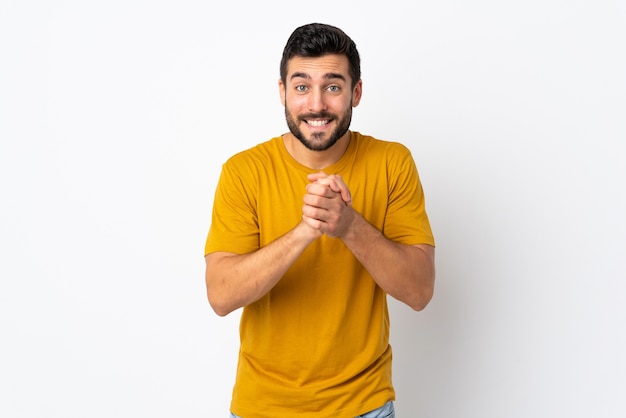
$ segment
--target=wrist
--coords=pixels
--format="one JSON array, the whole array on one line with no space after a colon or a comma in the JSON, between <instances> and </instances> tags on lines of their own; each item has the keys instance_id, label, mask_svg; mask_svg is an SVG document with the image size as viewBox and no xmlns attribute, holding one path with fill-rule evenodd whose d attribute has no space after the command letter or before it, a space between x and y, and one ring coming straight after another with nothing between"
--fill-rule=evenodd
<instances>
[{"instance_id":1,"label":"wrist","mask_svg":"<svg viewBox=\"0 0 626 418\"><path fill-rule=\"evenodd\" d=\"M299 223L294 229L293 231L296 236L299 237L305 241L307 245L323 235L323 232L315 228L307 222L308 217L304 216Z\"/></svg>"},{"instance_id":2,"label":"wrist","mask_svg":"<svg viewBox=\"0 0 626 418\"><path fill-rule=\"evenodd\" d=\"M373 242L381 235L381 232L369 223L360 213L353 209L349 209L353 212L352 218L349 224L341 238L349 248L353 243L357 243L361 241Z\"/></svg>"}]
</instances>

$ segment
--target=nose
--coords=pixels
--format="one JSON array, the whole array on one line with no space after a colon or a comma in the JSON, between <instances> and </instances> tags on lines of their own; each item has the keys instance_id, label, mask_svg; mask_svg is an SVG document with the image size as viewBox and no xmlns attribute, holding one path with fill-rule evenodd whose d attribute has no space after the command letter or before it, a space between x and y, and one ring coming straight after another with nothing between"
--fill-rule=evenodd
<instances>
[{"instance_id":1,"label":"nose","mask_svg":"<svg viewBox=\"0 0 626 418\"><path fill-rule=\"evenodd\" d=\"M311 89L308 99L308 103L309 111L314 112L320 112L326 110L326 105L325 101L324 92L322 89Z\"/></svg>"}]
</instances>

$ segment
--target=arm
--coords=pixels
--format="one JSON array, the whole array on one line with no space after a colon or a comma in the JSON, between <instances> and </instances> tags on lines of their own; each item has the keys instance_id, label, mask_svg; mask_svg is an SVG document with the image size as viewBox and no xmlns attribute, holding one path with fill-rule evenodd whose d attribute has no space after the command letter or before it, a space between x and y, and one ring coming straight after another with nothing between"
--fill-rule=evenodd
<instances>
[{"instance_id":1,"label":"arm","mask_svg":"<svg viewBox=\"0 0 626 418\"><path fill-rule=\"evenodd\" d=\"M308 186L305 198L304 219L311 227L330 236L340 238L385 292L416 310L421 310L428 304L433 295L435 275L434 260L434 248L429 245L406 245L389 240L377 229L346 203L340 190L348 189L339 176L329 176L327 177L309 177L314 182Z\"/></svg>"},{"instance_id":2,"label":"arm","mask_svg":"<svg viewBox=\"0 0 626 418\"><path fill-rule=\"evenodd\" d=\"M321 232L312 229L305 222L300 222L294 229L266 246L254 252L240 255L226 252L217 252L206 255L206 282L208 299L215 312L220 316L224 316L233 311L256 301L262 297L277 284L284 274L310 243L321 236Z\"/></svg>"},{"instance_id":3,"label":"arm","mask_svg":"<svg viewBox=\"0 0 626 418\"><path fill-rule=\"evenodd\" d=\"M414 309L419 311L426 307L432 298L434 290L435 273L434 262L434 247L427 245L405 245L387 239L380 231L370 224L359 214L355 212L352 221L344 234L340 237L346 245L372 276L377 283L385 292Z\"/></svg>"}]
</instances>

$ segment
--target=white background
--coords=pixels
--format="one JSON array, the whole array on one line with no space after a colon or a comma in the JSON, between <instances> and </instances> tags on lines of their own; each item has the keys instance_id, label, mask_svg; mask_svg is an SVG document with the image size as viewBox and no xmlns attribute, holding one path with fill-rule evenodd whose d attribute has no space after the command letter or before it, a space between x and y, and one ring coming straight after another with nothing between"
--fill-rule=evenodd
<instances>
[{"instance_id":1,"label":"white background","mask_svg":"<svg viewBox=\"0 0 626 418\"><path fill-rule=\"evenodd\" d=\"M624 0L436 1L335 2L81 1L1 1L0 13L0 417L226 417L235 368L239 311L221 319L211 311L205 297L203 250L219 168L228 156L286 131L277 88L279 58L286 39L297 25L317 21L338 25L355 39L362 55L364 96L353 120L353 130L409 145L420 170L437 244L437 283L434 301L420 314L392 301L392 338L399 418L622 417L626 414L626 283L626 161L626 6Z\"/></svg>"}]
</instances>

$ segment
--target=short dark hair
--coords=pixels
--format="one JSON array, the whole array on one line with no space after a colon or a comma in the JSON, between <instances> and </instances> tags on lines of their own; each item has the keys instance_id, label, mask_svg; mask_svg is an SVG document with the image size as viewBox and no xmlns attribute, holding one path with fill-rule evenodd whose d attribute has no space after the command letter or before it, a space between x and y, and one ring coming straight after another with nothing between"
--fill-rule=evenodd
<instances>
[{"instance_id":1,"label":"short dark hair","mask_svg":"<svg viewBox=\"0 0 626 418\"><path fill-rule=\"evenodd\" d=\"M360 57L355 42L345 33L340 29L330 25L318 23L311 23L297 28L290 36L284 48L280 66L280 76L283 84L286 84L287 70L288 61L295 56L302 57L319 57L329 54L335 54L344 55L348 58L349 66L349 72L352 79L352 89L361 78L360 61Z\"/></svg>"}]
</instances>

